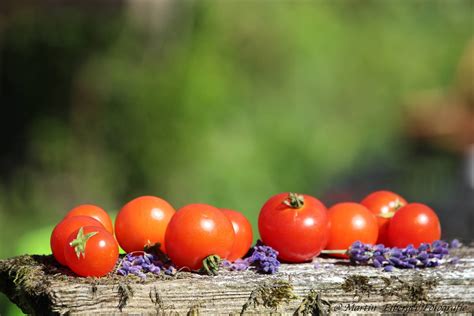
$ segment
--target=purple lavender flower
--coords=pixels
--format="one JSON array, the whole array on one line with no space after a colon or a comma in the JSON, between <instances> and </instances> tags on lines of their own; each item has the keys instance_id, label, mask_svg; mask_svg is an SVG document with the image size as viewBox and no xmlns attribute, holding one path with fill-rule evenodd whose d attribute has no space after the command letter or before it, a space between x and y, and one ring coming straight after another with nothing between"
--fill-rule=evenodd
<instances>
[{"instance_id":1,"label":"purple lavender flower","mask_svg":"<svg viewBox=\"0 0 474 316\"><path fill-rule=\"evenodd\" d=\"M160 260L158 256L150 253L140 252L135 253L130 253L125 255L120 263L117 273L124 276L131 274L135 275L143 279L146 279L146 274L150 273L158 275L164 270L165 274L172 275L176 274L176 269L170 265L166 265Z\"/></svg>"},{"instance_id":2,"label":"purple lavender flower","mask_svg":"<svg viewBox=\"0 0 474 316\"><path fill-rule=\"evenodd\" d=\"M373 266L377 268L383 267L382 266L382 262L376 259L374 259L372 263Z\"/></svg>"},{"instance_id":3,"label":"purple lavender flower","mask_svg":"<svg viewBox=\"0 0 474 316\"><path fill-rule=\"evenodd\" d=\"M260 273L272 274L277 272L280 265L280 263L277 258L278 256L278 252L272 248L263 244L259 241L256 246L253 247L253 252L251 256L245 259L248 261L249 265L256 269Z\"/></svg>"},{"instance_id":4,"label":"purple lavender flower","mask_svg":"<svg viewBox=\"0 0 474 316\"><path fill-rule=\"evenodd\" d=\"M223 260L221 264L224 267L232 271L244 271L249 269L253 269L260 273L269 274L277 273L280 263L277 258L278 254L279 253L272 248L258 241L256 245L252 248L252 252L250 256L244 259L237 259L233 264L227 260Z\"/></svg>"},{"instance_id":5,"label":"purple lavender flower","mask_svg":"<svg viewBox=\"0 0 474 316\"><path fill-rule=\"evenodd\" d=\"M462 245L462 243L457 239L453 239L450 244L450 248L460 248Z\"/></svg>"},{"instance_id":6,"label":"purple lavender flower","mask_svg":"<svg viewBox=\"0 0 474 316\"><path fill-rule=\"evenodd\" d=\"M430 245L430 244L425 243L421 243L419 247L418 248L419 251L427 251L431 248Z\"/></svg>"},{"instance_id":7,"label":"purple lavender flower","mask_svg":"<svg viewBox=\"0 0 474 316\"><path fill-rule=\"evenodd\" d=\"M351 263L356 264L368 264L378 268L383 267L385 271L389 272L395 268L408 269L431 267L435 267L446 261L444 258L449 255L449 250L450 244L444 241L438 240L430 244L425 243L416 248L411 244L402 249L396 248L389 248L379 244L374 246L356 241L346 252L350 259ZM459 260L451 260L455 263Z\"/></svg>"}]
</instances>

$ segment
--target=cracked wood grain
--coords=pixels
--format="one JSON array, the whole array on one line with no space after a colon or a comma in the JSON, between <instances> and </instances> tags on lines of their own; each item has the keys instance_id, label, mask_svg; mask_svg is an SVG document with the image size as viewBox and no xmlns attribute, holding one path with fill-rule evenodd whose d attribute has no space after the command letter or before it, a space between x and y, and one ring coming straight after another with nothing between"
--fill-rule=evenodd
<instances>
[{"instance_id":1,"label":"cracked wood grain","mask_svg":"<svg viewBox=\"0 0 474 316\"><path fill-rule=\"evenodd\" d=\"M150 276L145 282L137 278L112 275L102 278L77 278L67 269L58 265L51 256L21 256L0 261L0 291L4 293L26 313L32 314L111 315L129 314L140 315L184 315L188 314L215 315L239 315L243 310L245 314L265 314L274 313L286 315L310 313L316 311L336 314L340 312L379 313L391 306L408 306L430 304L439 308L454 308L460 305L464 308L457 312L474 313L474 247L453 250L461 259L459 264L419 270L396 270L391 273L385 273L373 267L351 266L341 259L315 258L318 267L314 268L314 263L298 264L283 264L279 273L270 276L257 274L251 271L241 272L222 272L217 276L213 277L183 272L174 277L162 276ZM286 292L279 293L278 283ZM277 299L277 295L283 295L281 299Z\"/></svg>"}]
</instances>

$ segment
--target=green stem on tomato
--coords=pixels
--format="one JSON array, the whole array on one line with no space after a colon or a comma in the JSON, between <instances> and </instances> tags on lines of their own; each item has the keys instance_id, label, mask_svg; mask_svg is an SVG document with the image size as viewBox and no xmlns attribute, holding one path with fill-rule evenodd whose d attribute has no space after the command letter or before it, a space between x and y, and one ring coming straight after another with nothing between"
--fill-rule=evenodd
<instances>
[{"instance_id":1,"label":"green stem on tomato","mask_svg":"<svg viewBox=\"0 0 474 316\"><path fill-rule=\"evenodd\" d=\"M377 214L377 216L382 218L389 219L393 217L395 213L396 212L391 211L390 212L382 213Z\"/></svg>"},{"instance_id":2,"label":"green stem on tomato","mask_svg":"<svg viewBox=\"0 0 474 316\"><path fill-rule=\"evenodd\" d=\"M346 254L347 252L347 250L338 249L336 250L323 250L322 249L321 254Z\"/></svg>"},{"instance_id":3,"label":"green stem on tomato","mask_svg":"<svg viewBox=\"0 0 474 316\"><path fill-rule=\"evenodd\" d=\"M90 238L98 233L99 232L92 232L85 234L84 235L83 228L84 227L80 227L75 239L70 242L70 246L74 248L74 249L78 259L82 255L84 259L85 257L85 251L87 242Z\"/></svg>"},{"instance_id":4,"label":"green stem on tomato","mask_svg":"<svg viewBox=\"0 0 474 316\"><path fill-rule=\"evenodd\" d=\"M303 195L295 193L289 193L289 194L286 200L283 201L284 204L292 208L297 208L295 209L301 208L304 204L304 199Z\"/></svg>"},{"instance_id":5,"label":"green stem on tomato","mask_svg":"<svg viewBox=\"0 0 474 316\"><path fill-rule=\"evenodd\" d=\"M198 271L200 272L209 275L217 275L217 273L219 269L221 261L221 258L217 255L211 255L207 257L202 261L203 267Z\"/></svg>"}]
</instances>

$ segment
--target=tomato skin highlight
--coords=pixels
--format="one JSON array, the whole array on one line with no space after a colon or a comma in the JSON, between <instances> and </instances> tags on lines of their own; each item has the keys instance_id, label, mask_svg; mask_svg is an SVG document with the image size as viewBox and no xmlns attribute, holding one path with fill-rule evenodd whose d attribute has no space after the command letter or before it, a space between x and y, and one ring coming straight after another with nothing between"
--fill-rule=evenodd
<instances>
[{"instance_id":1,"label":"tomato skin highlight","mask_svg":"<svg viewBox=\"0 0 474 316\"><path fill-rule=\"evenodd\" d=\"M59 223L54 228L50 238L50 244L53 255L58 262L63 265L66 265L66 260L64 256L64 246L67 240L71 233L78 229L82 226L95 226L100 227L105 229L101 223L95 219L91 217L87 216L76 216L64 219Z\"/></svg>"},{"instance_id":2,"label":"tomato skin highlight","mask_svg":"<svg viewBox=\"0 0 474 316\"><path fill-rule=\"evenodd\" d=\"M111 272L114 268L119 256L119 251L117 242L112 234L111 234L104 228L89 226L85 226L83 229L84 234L95 232L97 233L87 240L84 255L77 256L74 248L70 244L78 235L79 229L75 230L68 238L64 249L64 253L67 265L73 272L82 277L101 277Z\"/></svg>"},{"instance_id":3,"label":"tomato skin highlight","mask_svg":"<svg viewBox=\"0 0 474 316\"><path fill-rule=\"evenodd\" d=\"M75 207L68 212L64 218L67 218L75 216L89 216L94 218L100 222L104 226L106 230L112 234L114 233L112 220L105 210L95 205L89 204L83 204Z\"/></svg>"},{"instance_id":4,"label":"tomato skin highlight","mask_svg":"<svg viewBox=\"0 0 474 316\"><path fill-rule=\"evenodd\" d=\"M378 215L382 214L382 215L396 212L397 210L406 205L407 205L407 201L402 197L394 192L386 191L377 191L372 193L367 196L362 200L361 204L368 208L377 218L379 229L379 233L377 241L378 245L379 244L389 245L388 229L390 218L383 217Z\"/></svg>"},{"instance_id":5,"label":"tomato skin highlight","mask_svg":"<svg viewBox=\"0 0 474 316\"><path fill-rule=\"evenodd\" d=\"M202 268L202 260L211 255L216 255L225 260L231 252L234 244L235 235L232 223L218 208L205 204L190 204L178 210L171 220L166 231L165 243L168 255L174 264L180 268L186 267L192 270L196 270Z\"/></svg>"},{"instance_id":6,"label":"tomato skin highlight","mask_svg":"<svg viewBox=\"0 0 474 316\"><path fill-rule=\"evenodd\" d=\"M310 260L321 252L327 242L328 232L328 220L326 207L317 199L308 195L300 195L304 200L303 204L300 208L290 206L284 203L289 199L290 193L284 192L273 196L264 204L259 214L258 225L260 236L263 243L273 248L279 252L278 259L288 262L305 262Z\"/></svg>"},{"instance_id":7,"label":"tomato skin highlight","mask_svg":"<svg viewBox=\"0 0 474 316\"><path fill-rule=\"evenodd\" d=\"M115 225L115 232L117 240L122 248L127 252L139 251L143 251L145 246L157 243L161 243L161 250L166 253L164 238L167 226L172 217L175 213L175 209L166 201L160 198L152 196L142 196L132 200L123 206L116 218Z\"/></svg>"},{"instance_id":8,"label":"tomato skin highlight","mask_svg":"<svg viewBox=\"0 0 474 316\"><path fill-rule=\"evenodd\" d=\"M330 250L346 250L356 241L360 241L367 244L375 244L378 236L378 224L375 215L364 206L360 204L351 202L337 203L328 210L329 224L329 239L325 249ZM336 254L332 254L332 256L347 258L347 255Z\"/></svg>"},{"instance_id":9,"label":"tomato skin highlight","mask_svg":"<svg viewBox=\"0 0 474 316\"><path fill-rule=\"evenodd\" d=\"M247 253L250 248L252 244L253 238L252 227L250 223L246 217L241 213L233 210L227 209L220 209L224 214L232 223L235 235L235 240L230 254L228 255L227 260L234 262L236 259L241 258Z\"/></svg>"},{"instance_id":10,"label":"tomato skin highlight","mask_svg":"<svg viewBox=\"0 0 474 316\"><path fill-rule=\"evenodd\" d=\"M420 203L411 203L398 210L390 221L388 229L390 246L402 248L412 244L417 247L422 243L430 243L441 238L441 227L437 214L429 207Z\"/></svg>"}]
</instances>

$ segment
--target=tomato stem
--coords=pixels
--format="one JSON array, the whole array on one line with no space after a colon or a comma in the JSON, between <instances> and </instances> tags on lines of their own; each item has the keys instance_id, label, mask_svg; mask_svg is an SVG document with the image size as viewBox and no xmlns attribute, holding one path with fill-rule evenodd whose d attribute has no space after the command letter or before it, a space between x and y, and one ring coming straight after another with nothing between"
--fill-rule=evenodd
<instances>
[{"instance_id":1,"label":"tomato stem","mask_svg":"<svg viewBox=\"0 0 474 316\"><path fill-rule=\"evenodd\" d=\"M405 205L398 199L396 199L395 202L395 207L394 205L391 211L377 214L378 217L384 218L388 219L393 217L396 211L403 207Z\"/></svg>"},{"instance_id":2,"label":"tomato stem","mask_svg":"<svg viewBox=\"0 0 474 316\"><path fill-rule=\"evenodd\" d=\"M303 195L295 193L289 193L288 197L282 202L286 205L292 208L296 208L297 209L301 208L304 204L304 199Z\"/></svg>"},{"instance_id":3,"label":"tomato stem","mask_svg":"<svg viewBox=\"0 0 474 316\"><path fill-rule=\"evenodd\" d=\"M321 254L346 254L347 252L347 250L337 249L335 250L323 250L322 249Z\"/></svg>"},{"instance_id":4,"label":"tomato stem","mask_svg":"<svg viewBox=\"0 0 474 316\"><path fill-rule=\"evenodd\" d=\"M380 213L376 215L379 217L388 219L393 217L395 213L396 212L390 211L392 212Z\"/></svg>"},{"instance_id":5,"label":"tomato stem","mask_svg":"<svg viewBox=\"0 0 474 316\"><path fill-rule=\"evenodd\" d=\"M221 258L217 255L211 255L207 257L202 261L203 266L200 270L200 272L208 275L217 275L217 273L219 269L221 261Z\"/></svg>"},{"instance_id":6,"label":"tomato stem","mask_svg":"<svg viewBox=\"0 0 474 316\"><path fill-rule=\"evenodd\" d=\"M90 238L98 233L99 232L91 232L84 235L83 228L84 227L80 227L80 228L75 239L70 242L70 246L74 248L76 254L78 259L79 259L81 255L85 258L85 254L86 244L89 239Z\"/></svg>"}]
</instances>

